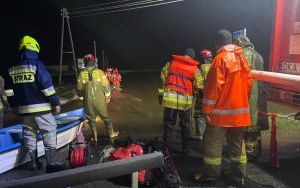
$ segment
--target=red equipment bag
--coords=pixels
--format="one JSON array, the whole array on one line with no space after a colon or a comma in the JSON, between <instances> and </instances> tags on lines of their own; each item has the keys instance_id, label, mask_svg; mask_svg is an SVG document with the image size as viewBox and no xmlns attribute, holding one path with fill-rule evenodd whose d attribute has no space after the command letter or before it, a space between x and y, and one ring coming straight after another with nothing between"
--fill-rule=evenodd
<instances>
[{"instance_id":1,"label":"red equipment bag","mask_svg":"<svg viewBox=\"0 0 300 188\"><path fill-rule=\"evenodd\" d=\"M126 148L120 147L118 148L114 151L111 153L110 159L113 160L126 159L131 157L131 152Z\"/></svg>"},{"instance_id":2,"label":"red equipment bag","mask_svg":"<svg viewBox=\"0 0 300 188\"><path fill-rule=\"evenodd\" d=\"M131 144L126 147L127 148L120 147L116 149L116 150L111 153L110 159L112 160L127 159L131 157L143 155L143 148L139 145L135 144ZM145 182L145 178L146 172L145 170L142 170L138 172L138 177L139 183L143 183Z\"/></svg>"}]
</instances>

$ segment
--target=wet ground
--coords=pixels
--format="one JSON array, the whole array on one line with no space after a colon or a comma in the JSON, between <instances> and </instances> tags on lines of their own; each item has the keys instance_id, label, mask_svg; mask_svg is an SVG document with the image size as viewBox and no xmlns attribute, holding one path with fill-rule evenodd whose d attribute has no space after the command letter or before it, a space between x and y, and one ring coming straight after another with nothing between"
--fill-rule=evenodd
<instances>
[{"instance_id":1,"label":"wet ground","mask_svg":"<svg viewBox=\"0 0 300 188\"><path fill-rule=\"evenodd\" d=\"M160 87L159 72L149 72L147 73L130 73L123 74L122 91L113 93L112 101L109 105L109 112L114 124L114 127L120 131L120 139L125 139L130 136L133 140L144 139L151 139L162 134L162 120L163 110L158 103L157 96L157 88ZM268 161L269 157L270 130L262 132L262 156L254 163L249 163L248 168L248 177L246 181L246 187L300 187L300 121L296 121L291 119L277 119L277 128L278 155L280 160L280 168L277 170L270 168ZM191 151L189 155L185 156L180 153L180 135L179 130L174 130L173 139L171 146L174 152L173 158L183 182L183 186L195 187L199 185L193 181L193 174L202 167L202 161L200 151L200 145L198 141L191 141ZM74 92L71 88L72 84L65 79L64 87L58 88L60 95L66 104L63 105L63 111L67 111L81 106L81 102L78 98L74 97ZM0 181L10 181L15 178L20 178L35 175L24 170L18 169L0 175ZM269 103L269 111L278 112L286 114L295 110ZM7 124L12 124L17 122L18 120L14 115L5 116ZM102 125L99 128L101 138L106 137L106 131ZM94 183L75 187L94 187L98 185ZM227 187L226 182L221 180L219 183L219 187ZM109 183L104 187L109 187L113 185ZM67 102L70 99L74 100ZM38 173L44 173L43 171Z\"/></svg>"}]
</instances>

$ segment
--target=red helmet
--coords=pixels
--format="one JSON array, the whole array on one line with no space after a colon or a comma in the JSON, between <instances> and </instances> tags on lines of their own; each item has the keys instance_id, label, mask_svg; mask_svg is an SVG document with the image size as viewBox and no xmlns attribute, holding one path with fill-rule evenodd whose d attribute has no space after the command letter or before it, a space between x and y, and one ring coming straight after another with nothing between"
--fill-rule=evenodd
<instances>
[{"instance_id":1,"label":"red helmet","mask_svg":"<svg viewBox=\"0 0 300 188\"><path fill-rule=\"evenodd\" d=\"M211 58L212 56L212 52L210 50L206 49L202 50L200 53L201 57L206 58Z\"/></svg>"},{"instance_id":2,"label":"red helmet","mask_svg":"<svg viewBox=\"0 0 300 188\"><path fill-rule=\"evenodd\" d=\"M88 54L84 56L84 61L91 62L96 62L96 59L94 55L92 54Z\"/></svg>"}]
</instances>

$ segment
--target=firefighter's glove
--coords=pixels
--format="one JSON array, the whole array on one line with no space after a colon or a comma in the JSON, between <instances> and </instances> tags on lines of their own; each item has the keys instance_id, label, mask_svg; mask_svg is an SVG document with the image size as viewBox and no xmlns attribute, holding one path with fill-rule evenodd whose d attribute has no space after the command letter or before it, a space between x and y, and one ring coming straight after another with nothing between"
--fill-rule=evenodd
<instances>
[{"instance_id":1,"label":"firefighter's glove","mask_svg":"<svg viewBox=\"0 0 300 188\"><path fill-rule=\"evenodd\" d=\"M59 105L55 106L54 105L53 110L54 114L59 114L61 111L61 106Z\"/></svg>"},{"instance_id":2,"label":"firefighter's glove","mask_svg":"<svg viewBox=\"0 0 300 188\"><path fill-rule=\"evenodd\" d=\"M209 114L204 114L204 117L207 123L210 123L211 119L210 120Z\"/></svg>"}]
</instances>

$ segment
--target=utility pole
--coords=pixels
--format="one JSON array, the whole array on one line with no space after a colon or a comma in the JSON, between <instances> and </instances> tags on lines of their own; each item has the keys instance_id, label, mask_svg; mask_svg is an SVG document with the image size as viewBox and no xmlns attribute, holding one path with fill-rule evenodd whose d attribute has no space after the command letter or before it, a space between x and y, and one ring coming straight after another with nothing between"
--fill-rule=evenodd
<instances>
[{"instance_id":1,"label":"utility pole","mask_svg":"<svg viewBox=\"0 0 300 188\"><path fill-rule=\"evenodd\" d=\"M63 58L63 54L72 54L74 70L76 80L77 82L78 74L78 65L76 61L76 59L74 47L72 35L70 24L69 18L70 19L69 13L66 8L63 8L61 11L62 18L62 22L61 39L60 56L60 62L59 81L59 85L61 85L62 81L62 72ZM67 28L70 40L71 50L72 51L64 51L64 38L65 26L64 22L66 21L67 23Z\"/></svg>"}]
</instances>

